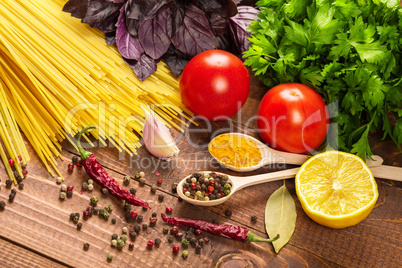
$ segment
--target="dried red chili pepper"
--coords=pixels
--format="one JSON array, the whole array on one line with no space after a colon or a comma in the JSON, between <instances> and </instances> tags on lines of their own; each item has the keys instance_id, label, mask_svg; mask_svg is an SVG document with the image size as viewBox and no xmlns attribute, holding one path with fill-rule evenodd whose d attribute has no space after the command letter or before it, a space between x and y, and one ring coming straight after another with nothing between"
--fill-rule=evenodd
<instances>
[{"instance_id":1,"label":"dried red chili pepper","mask_svg":"<svg viewBox=\"0 0 402 268\"><path fill-rule=\"evenodd\" d=\"M82 162L81 163L84 167L86 172L97 182L108 189L110 193L136 206L141 206L150 209L149 205L145 202L134 195L133 195L128 191L120 186L115 179L110 176L104 169L96 159L95 155L83 149L80 143L80 139L83 133L90 129L97 128L94 126L84 128L78 135L77 140L77 146L80 153Z\"/></svg>"},{"instance_id":2,"label":"dried red chili pepper","mask_svg":"<svg viewBox=\"0 0 402 268\"><path fill-rule=\"evenodd\" d=\"M162 219L165 223L195 228L196 229L200 229L204 231L209 232L215 235L231 239L240 241L257 242L273 242L279 238L279 234L275 237L271 239L267 239L261 238L253 234L249 229L245 227L232 225L214 224L205 221L174 217L168 217L162 213L161 215Z\"/></svg>"}]
</instances>

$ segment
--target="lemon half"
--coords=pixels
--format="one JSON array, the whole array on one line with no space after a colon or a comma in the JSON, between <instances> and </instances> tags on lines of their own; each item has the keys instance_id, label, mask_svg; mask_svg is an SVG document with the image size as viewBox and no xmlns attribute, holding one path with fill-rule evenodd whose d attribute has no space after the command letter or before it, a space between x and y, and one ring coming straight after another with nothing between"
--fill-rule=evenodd
<instances>
[{"instance_id":1,"label":"lemon half","mask_svg":"<svg viewBox=\"0 0 402 268\"><path fill-rule=\"evenodd\" d=\"M295 178L296 192L299 199L306 214L312 219L318 223L331 228L343 228L355 225L367 217L374 207L378 197L378 191L376 182L372 173L364 161L356 155L337 151L328 151L312 157L302 165Z\"/></svg>"}]
</instances>

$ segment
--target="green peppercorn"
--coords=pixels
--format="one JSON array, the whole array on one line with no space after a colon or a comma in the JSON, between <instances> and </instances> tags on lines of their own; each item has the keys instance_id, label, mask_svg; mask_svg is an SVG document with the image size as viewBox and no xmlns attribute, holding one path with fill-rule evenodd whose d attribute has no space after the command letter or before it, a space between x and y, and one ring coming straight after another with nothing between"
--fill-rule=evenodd
<instances>
[{"instance_id":1,"label":"green peppercorn","mask_svg":"<svg viewBox=\"0 0 402 268\"><path fill-rule=\"evenodd\" d=\"M101 189L102 193L104 194L108 194L109 192L109 190L108 189L104 187L104 188Z\"/></svg>"},{"instance_id":2,"label":"green peppercorn","mask_svg":"<svg viewBox=\"0 0 402 268\"><path fill-rule=\"evenodd\" d=\"M131 178L131 177L127 175L123 177L123 181L125 185L129 185L130 184Z\"/></svg>"},{"instance_id":3,"label":"green peppercorn","mask_svg":"<svg viewBox=\"0 0 402 268\"><path fill-rule=\"evenodd\" d=\"M123 234L123 235L120 236L120 240L124 241L125 243L127 240L127 236Z\"/></svg>"},{"instance_id":4,"label":"green peppercorn","mask_svg":"<svg viewBox=\"0 0 402 268\"><path fill-rule=\"evenodd\" d=\"M188 250L183 250L182 255L182 256L185 260L187 258L189 253L188 254Z\"/></svg>"},{"instance_id":5,"label":"green peppercorn","mask_svg":"<svg viewBox=\"0 0 402 268\"><path fill-rule=\"evenodd\" d=\"M113 255L109 253L107 256L107 259L109 262L112 261L113 257Z\"/></svg>"},{"instance_id":6,"label":"green peppercorn","mask_svg":"<svg viewBox=\"0 0 402 268\"><path fill-rule=\"evenodd\" d=\"M80 213L74 213L73 222L78 223L79 219L80 219Z\"/></svg>"},{"instance_id":7,"label":"green peppercorn","mask_svg":"<svg viewBox=\"0 0 402 268\"><path fill-rule=\"evenodd\" d=\"M96 196L92 196L90 199L90 203L94 206L96 206L98 202L98 198Z\"/></svg>"},{"instance_id":8,"label":"green peppercorn","mask_svg":"<svg viewBox=\"0 0 402 268\"><path fill-rule=\"evenodd\" d=\"M116 218L112 218L111 222L112 224L116 224Z\"/></svg>"},{"instance_id":9,"label":"green peppercorn","mask_svg":"<svg viewBox=\"0 0 402 268\"><path fill-rule=\"evenodd\" d=\"M120 239L117 241L117 248L121 248L125 245L125 241L124 241Z\"/></svg>"},{"instance_id":10,"label":"green peppercorn","mask_svg":"<svg viewBox=\"0 0 402 268\"><path fill-rule=\"evenodd\" d=\"M134 176L134 177L136 180L140 179L140 174L137 172Z\"/></svg>"},{"instance_id":11,"label":"green peppercorn","mask_svg":"<svg viewBox=\"0 0 402 268\"><path fill-rule=\"evenodd\" d=\"M172 192L175 193L177 192L177 189L178 183L173 183L172 186Z\"/></svg>"},{"instance_id":12,"label":"green peppercorn","mask_svg":"<svg viewBox=\"0 0 402 268\"><path fill-rule=\"evenodd\" d=\"M159 202L163 202L164 201L164 197L166 197L162 194L159 194L158 197Z\"/></svg>"},{"instance_id":13,"label":"green peppercorn","mask_svg":"<svg viewBox=\"0 0 402 268\"><path fill-rule=\"evenodd\" d=\"M224 193L227 197L231 192L229 189L225 189L224 192Z\"/></svg>"},{"instance_id":14,"label":"green peppercorn","mask_svg":"<svg viewBox=\"0 0 402 268\"><path fill-rule=\"evenodd\" d=\"M191 242L186 239L183 239L181 242L183 246L183 247L187 247L190 243Z\"/></svg>"},{"instance_id":15,"label":"green peppercorn","mask_svg":"<svg viewBox=\"0 0 402 268\"><path fill-rule=\"evenodd\" d=\"M232 186L230 185L232 184L226 183L224 185L224 189L231 189Z\"/></svg>"},{"instance_id":16,"label":"green peppercorn","mask_svg":"<svg viewBox=\"0 0 402 268\"><path fill-rule=\"evenodd\" d=\"M84 250L88 250L90 246L90 244L88 243L84 243L83 248Z\"/></svg>"},{"instance_id":17,"label":"green peppercorn","mask_svg":"<svg viewBox=\"0 0 402 268\"><path fill-rule=\"evenodd\" d=\"M7 204L3 201L0 201L0 209L3 210L4 210L4 209L6 205Z\"/></svg>"},{"instance_id":18,"label":"green peppercorn","mask_svg":"<svg viewBox=\"0 0 402 268\"><path fill-rule=\"evenodd\" d=\"M110 215L108 211L106 210L108 209L102 208L104 209L100 209L99 212L99 216L105 218L103 219L108 219Z\"/></svg>"},{"instance_id":19,"label":"green peppercorn","mask_svg":"<svg viewBox=\"0 0 402 268\"><path fill-rule=\"evenodd\" d=\"M77 227L77 230L81 230L82 226L82 224L83 223L79 222L76 227Z\"/></svg>"},{"instance_id":20,"label":"green peppercorn","mask_svg":"<svg viewBox=\"0 0 402 268\"><path fill-rule=\"evenodd\" d=\"M136 193L136 189L134 188L130 188L130 193L133 195L137 194Z\"/></svg>"},{"instance_id":21,"label":"green peppercorn","mask_svg":"<svg viewBox=\"0 0 402 268\"><path fill-rule=\"evenodd\" d=\"M142 177L139 179L139 181L141 186L144 186L146 182L146 179Z\"/></svg>"},{"instance_id":22,"label":"green peppercorn","mask_svg":"<svg viewBox=\"0 0 402 268\"><path fill-rule=\"evenodd\" d=\"M107 208L107 209L109 213L113 211L113 207L114 208L112 204L110 204Z\"/></svg>"},{"instance_id":23,"label":"green peppercorn","mask_svg":"<svg viewBox=\"0 0 402 268\"><path fill-rule=\"evenodd\" d=\"M118 239L118 235L116 234L112 234L112 240L117 240Z\"/></svg>"},{"instance_id":24,"label":"green peppercorn","mask_svg":"<svg viewBox=\"0 0 402 268\"><path fill-rule=\"evenodd\" d=\"M111 240L111 245L112 247L116 247L117 245L117 241L118 240L115 239Z\"/></svg>"}]
</instances>

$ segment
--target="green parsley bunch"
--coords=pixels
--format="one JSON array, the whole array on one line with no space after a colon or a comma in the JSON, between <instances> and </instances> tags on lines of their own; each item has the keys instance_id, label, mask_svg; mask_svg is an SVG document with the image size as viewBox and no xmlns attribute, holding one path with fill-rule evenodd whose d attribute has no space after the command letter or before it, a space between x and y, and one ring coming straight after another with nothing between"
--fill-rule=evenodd
<instances>
[{"instance_id":1,"label":"green parsley bunch","mask_svg":"<svg viewBox=\"0 0 402 268\"><path fill-rule=\"evenodd\" d=\"M339 149L355 153L364 159L372 154L368 142L369 133L382 130L385 138L388 134L400 150L402 142L402 9L399 0L261 0L256 3L261 11L258 21L253 21L249 28L252 32L250 49L243 54L246 58L245 64L251 67L264 83L269 87L288 82L300 82L316 89L328 104L336 104L328 107L337 107L332 115L338 127L333 129L327 138L329 143L336 141Z\"/></svg>"}]
</instances>

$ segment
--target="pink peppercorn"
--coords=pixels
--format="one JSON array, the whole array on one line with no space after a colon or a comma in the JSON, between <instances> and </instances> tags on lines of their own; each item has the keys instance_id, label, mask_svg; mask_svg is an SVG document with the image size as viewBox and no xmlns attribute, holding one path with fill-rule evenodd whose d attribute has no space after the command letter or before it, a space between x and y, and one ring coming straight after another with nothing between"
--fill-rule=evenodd
<instances>
[{"instance_id":1,"label":"pink peppercorn","mask_svg":"<svg viewBox=\"0 0 402 268\"><path fill-rule=\"evenodd\" d=\"M130 215L132 218L137 218L138 214L136 211L132 211L131 210Z\"/></svg>"},{"instance_id":2,"label":"pink peppercorn","mask_svg":"<svg viewBox=\"0 0 402 268\"><path fill-rule=\"evenodd\" d=\"M179 247L178 245L174 245L176 246L172 246L174 247L172 248L174 253L178 253L180 248Z\"/></svg>"},{"instance_id":3,"label":"pink peppercorn","mask_svg":"<svg viewBox=\"0 0 402 268\"><path fill-rule=\"evenodd\" d=\"M196 236L200 236L202 234L202 230L200 229L196 229L194 232L194 233Z\"/></svg>"},{"instance_id":4,"label":"pink peppercorn","mask_svg":"<svg viewBox=\"0 0 402 268\"><path fill-rule=\"evenodd\" d=\"M72 191L74 189L74 185L71 185L67 186L67 191Z\"/></svg>"},{"instance_id":5,"label":"pink peppercorn","mask_svg":"<svg viewBox=\"0 0 402 268\"><path fill-rule=\"evenodd\" d=\"M162 179L158 179L157 184L162 184Z\"/></svg>"},{"instance_id":6,"label":"pink peppercorn","mask_svg":"<svg viewBox=\"0 0 402 268\"><path fill-rule=\"evenodd\" d=\"M75 164L71 163L69 164L68 165L68 170L73 170L74 169L74 165Z\"/></svg>"},{"instance_id":7,"label":"pink peppercorn","mask_svg":"<svg viewBox=\"0 0 402 268\"><path fill-rule=\"evenodd\" d=\"M23 156L19 155L18 156L19 161L22 161L22 157Z\"/></svg>"},{"instance_id":8,"label":"pink peppercorn","mask_svg":"<svg viewBox=\"0 0 402 268\"><path fill-rule=\"evenodd\" d=\"M154 242L152 240L148 240L150 241L147 241L147 245L150 249L151 248L154 246Z\"/></svg>"},{"instance_id":9,"label":"pink peppercorn","mask_svg":"<svg viewBox=\"0 0 402 268\"><path fill-rule=\"evenodd\" d=\"M83 217L86 218L90 216L90 212L86 210L86 211L83 212Z\"/></svg>"},{"instance_id":10,"label":"pink peppercorn","mask_svg":"<svg viewBox=\"0 0 402 268\"><path fill-rule=\"evenodd\" d=\"M193 190L195 190L197 185L196 184L194 181L193 183L190 184L192 185L190 185Z\"/></svg>"},{"instance_id":11,"label":"pink peppercorn","mask_svg":"<svg viewBox=\"0 0 402 268\"><path fill-rule=\"evenodd\" d=\"M173 210L171 207L166 207L166 213L171 213Z\"/></svg>"},{"instance_id":12,"label":"pink peppercorn","mask_svg":"<svg viewBox=\"0 0 402 268\"><path fill-rule=\"evenodd\" d=\"M13 161L15 160L9 159L9 161L8 161L10 166L14 166L15 162Z\"/></svg>"},{"instance_id":13,"label":"pink peppercorn","mask_svg":"<svg viewBox=\"0 0 402 268\"><path fill-rule=\"evenodd\" d=\"M26 177L28 173L29 172L25 169L21 171L23 172L22 173L23 177Z\"/></svg>"}]
</instances>

